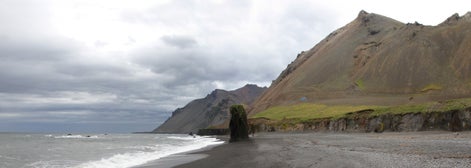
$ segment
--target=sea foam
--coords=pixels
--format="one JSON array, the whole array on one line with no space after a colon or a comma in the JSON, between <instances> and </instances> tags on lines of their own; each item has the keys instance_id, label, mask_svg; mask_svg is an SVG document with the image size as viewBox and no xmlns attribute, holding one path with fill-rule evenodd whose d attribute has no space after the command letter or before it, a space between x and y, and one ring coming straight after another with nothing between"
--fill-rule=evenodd
<instances>
[{"instance_id":1,"label":"sea foam","mask_svg":"<svg viewBox=\"0 0 471 168\"><path fill-rule=\"evenodd\" d=\"M180 153L203 148L210 145L222 144L223 142L215 138L195 136L196 137L167 137L170 139L175 139L187 141L179 145L164 145L146 146L144 151L137 151L125 153L117 154L107 158L103 158L99 160L87 162L76 166L76 168L101 168L105 167L110 168L124 168L136 166L144 164L150 161L156 160L169 155ZM142 146L138 147L142 149Z\"/></svg>"}]
</instances>

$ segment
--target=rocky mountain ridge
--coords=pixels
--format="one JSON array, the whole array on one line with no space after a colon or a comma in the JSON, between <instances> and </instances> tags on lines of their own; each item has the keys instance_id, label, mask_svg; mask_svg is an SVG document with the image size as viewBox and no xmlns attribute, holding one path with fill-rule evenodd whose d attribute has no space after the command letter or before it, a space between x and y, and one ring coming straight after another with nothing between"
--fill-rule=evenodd
<instances>
[{"instance_id":1,"label":"rocky mountain ridge","mask_svg":"<svg viewBox=\"0 0 471 168\"><path fill-rule=\"evenodd\" d=\"M155 133L188 133L192 132L195 133L200 129L207 128L211 126L224 125L230 118L229 109L231 105L238 104L250 105L262 92L266 90L266 87L259 87L255 85L248 84L241 88L231 91L216 89L204 98L194 100L183 107L175 110L170 118L157 128L151 131Z\"/></svg>"},{"instance_id":2,"label":"rocky mountain ridge","mask_svg":"<svg viewBox=\"0 0 471 168\"><path fill-rule=\"evenodd\" d=\"M471 13L460 16L456 13L437 26L426 26L416 22L405 24L393 19L377 14L361 11L355 20L345 26L334 31L310 50L301 52L297 57L279 76L266 91L256 100L250 113L255 114L271 107L301 103L346 104L392 105L467 97L471 96L471 46Z\"/></svg>"}]
</instances>

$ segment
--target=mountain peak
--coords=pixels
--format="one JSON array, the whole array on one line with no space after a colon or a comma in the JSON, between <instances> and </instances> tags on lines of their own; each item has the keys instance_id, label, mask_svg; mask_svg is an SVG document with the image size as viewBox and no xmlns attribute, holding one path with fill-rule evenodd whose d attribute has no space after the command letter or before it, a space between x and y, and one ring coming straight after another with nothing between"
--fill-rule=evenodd
<instances>
[{"instance_id":1,"label":"mountain peak","mask_svg":"<svg viewBox=\"0 0 471 168\"><path fill-rule=\"evenodd\" d=\"M439 24L440 25L453 25L459 23L457 22L466 21L471 21L471 12L467 12L467 13L462 16L461 16L457 13L454 14L446 19L446 20Z\"/></svg>"},{"instance_id":2,"label":"mountain peak","mask_svg":"<svg viewBox=\"0 0 471 168\"><path fill-rule=\"evenodd\" d=\"M471 11L468 11L467 13L462 16L466 18L471 18Z\"/></svg>"},{"instance_id":3,"label":"mountain peak","mask_svg":"<svg viewBox=\"0 0 471 168\"><path fill-rule=\"evenodd\" d=\"M361 10L358 15L357 17L364 17L369 14L369 13L364 10Z\"/></svg>"},{"instance_id":4,"label":"mountain peak","mask_svg":"<svg viewBox=\"0 0 471 168\"><path fill-rule=\"evenodd\" d=\"M363 10L361 10L355 20L356 21L360 22L363 25L373 25L380 24L397 23L402 23L398 21L388 17L374 13L369 13Z\"/></svg>"},{"instance_id":5,"label":"mountain peak","mask_svg":"<svg viewBox=\"0 0 471 168\"><path fill-rule=\"evenodd\" d=\"M212 91L208 96L216 97L222 95L224 95L228 93L228 91L220 89L216 89Z\"/></svg>"},{"instance_id":6,"label":"mountain peak","mask_svg":"<svg viewBox=\"0 0 471 168\"><path fill-rule=\"evenodd\" d=\"M247 84L241 88L237 89L237 90L247 88L266 88L266 86L264 87L259 87L258 85L254 84Z\"/></svg>"},{"instance_id":7,"label":"mountain peak","mask_svg":"<svg viewBox=\"0 0 471 168\"><path fill-rule=\"evenodd\" d=\"M242 98L244 99L243 103L247 103L249 104L255 100L261 93L267 89L266 87L260 87L254 84L247 84L245 86L235 90L231 91L230 92L237 95Z\"/></svg>"}]
</instances>

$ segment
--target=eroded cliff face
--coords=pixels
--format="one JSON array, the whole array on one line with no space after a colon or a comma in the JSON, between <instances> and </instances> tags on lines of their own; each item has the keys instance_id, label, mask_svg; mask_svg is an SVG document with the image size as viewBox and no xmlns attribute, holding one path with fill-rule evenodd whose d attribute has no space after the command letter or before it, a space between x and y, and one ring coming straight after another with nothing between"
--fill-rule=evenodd
<instances>
[{"instance_id":1,"label":"eroded cliff face","mask_svg":"<svg viewBox=\"0 0 471 168\"><path fill-rule=\"evenodd\" d=\"M414 101L428 101L471 96L471 12L461 16L455 14L442 23L436 26L426 26L416 22L405 24L390 18L376 14L363 11L358 14L357 18L345 26L333 32L311 49L300 53L296 59L284 70L268 89L256 102L250 113L252 114L260 112L270 107L303 102L325 102L331 104L366 104L373 105L402 104L408 101L411 96L415 97ZM390 101L393 96L396 100Z\"/></svg>"},{"instance_id":2,"label":"eroded cliff face","mask_svg":"<svg viewBox=\"0 0 471 168\"><path fill-rule=\"evenodd\" d=\"M471 130L471 107L463 110L453 110L445 112L431 112L423 113L423 112L400 114L387 114L379 116L369 116L373 111L368 110L352 113L343 118L337 119L320 119L301 122L292 122L288 120L284 121L271 121L267 119L260 118L256 119L251 119L248 123L255 125L256 131L266 132L279 131L283 132L302 131L313 131L336 132L378 132L389 131L393 132L410 131L429 131L433 130L460 131Z\"/></svg>"},{"instance_id":3,"label":"eroded cliff face","mask_svg":"<svg viewBox=\"0 0 471 168\"><path fill-rule=\"evenodd\" d=\"M230 119L229 108L235 104L243 104L248 105L252 103L266 88L259 87L255 85L247 85L243 87L232 91L228 91L217 89L215 90L204 98L191 101L185 107L176 109L172 114L172 116L152 132L159 133L191 133L189 132L197 133L199 129L207 128L211 126L228 124L228 120Z\"/></svg>"}]
</instances>

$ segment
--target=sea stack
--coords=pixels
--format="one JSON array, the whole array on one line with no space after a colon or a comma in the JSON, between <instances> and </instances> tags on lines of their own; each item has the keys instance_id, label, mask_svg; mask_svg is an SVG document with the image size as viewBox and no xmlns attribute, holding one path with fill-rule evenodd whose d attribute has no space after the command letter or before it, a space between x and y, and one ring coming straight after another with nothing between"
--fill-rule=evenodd
<instances>
[{"instance_id":1,"label":"sea stack","mask_svg":"<svg viewBox=\"0 0 471 168\"><path fill-rule=\"evenodd\" d=\"M241 105L232 105L230 108L231 117L229 125L230 131L231 131L230 136L230 142L235 142L248 139L248 128L247 115L243 106Z\"/></svg>"}]
</instances>

